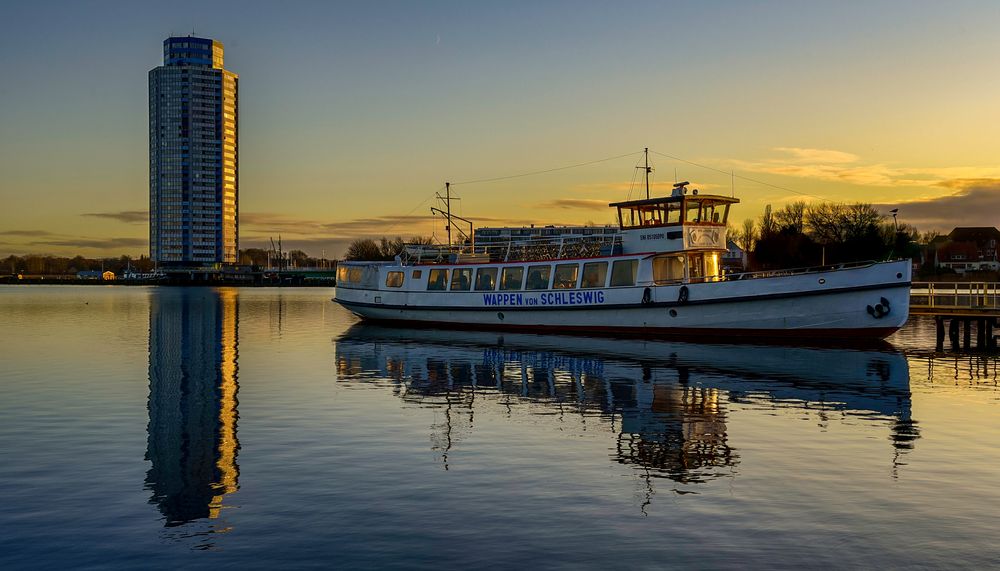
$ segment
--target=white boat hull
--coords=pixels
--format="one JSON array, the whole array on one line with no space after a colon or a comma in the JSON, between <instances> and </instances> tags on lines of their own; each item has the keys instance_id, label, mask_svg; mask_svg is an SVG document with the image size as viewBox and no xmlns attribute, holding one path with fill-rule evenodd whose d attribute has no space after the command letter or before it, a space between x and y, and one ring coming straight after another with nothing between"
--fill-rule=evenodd
<instances>
[{"instance_id":1,"label":"white boat hull","mask_svg":"<svg viewBox=\"0 0 1000 571\"><path fill-rule=\"evenodd\" d=\"M910 265L906 260L871 264L865 266L763 278L698 283L575 290L499 292L462 292L396 291L338 288L335 299L363 319L456 327L494 328L559 332L685 335L736 337L745 336L852 339L885 337L900 328L907 321L909 305Z\"/></svg>"}]
</instances>

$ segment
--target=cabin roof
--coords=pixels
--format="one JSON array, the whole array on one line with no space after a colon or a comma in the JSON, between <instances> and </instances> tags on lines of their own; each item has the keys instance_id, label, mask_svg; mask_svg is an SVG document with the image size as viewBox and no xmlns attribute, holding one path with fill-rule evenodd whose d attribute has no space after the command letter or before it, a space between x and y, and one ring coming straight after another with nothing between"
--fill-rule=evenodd
<instances>
[{"instance_id":1,"label":"cabin roof","mask_svg":"<svg viewBox=\"0 0 1000 571\"><path fill-rule=\"evenodd\" d=\"M689 194L678 196L661 197L645 199L620 202L610 203L608 207L617 207L640 206L668 203L680 202L686 200L710 200L714 202L727 203L732 204L741 202L736 198L719 195L697 194L699 195Z\"/></svg>"}]
</instances>

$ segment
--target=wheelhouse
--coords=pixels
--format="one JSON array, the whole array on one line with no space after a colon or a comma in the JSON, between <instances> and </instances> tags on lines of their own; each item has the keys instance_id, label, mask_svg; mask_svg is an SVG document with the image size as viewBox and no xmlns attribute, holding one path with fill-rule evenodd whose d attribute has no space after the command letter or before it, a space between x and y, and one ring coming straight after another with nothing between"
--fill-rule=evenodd
<instances>
[{"instance_id":1,"label":"wheelhouse","mask_svg":"<svg viewBox=\"0 0 1000 571\"><path fill-rule=\"evenodd\" d=\"M696 252L720 254L726 251L726 226L731 205L739 202L739 199L718 195L698 195L696 190L690 191L686 188L687 182L677 183L671 196L613 203L608 206L616 208L624 253L659 252Z\"/></svg>"}]
</instances>

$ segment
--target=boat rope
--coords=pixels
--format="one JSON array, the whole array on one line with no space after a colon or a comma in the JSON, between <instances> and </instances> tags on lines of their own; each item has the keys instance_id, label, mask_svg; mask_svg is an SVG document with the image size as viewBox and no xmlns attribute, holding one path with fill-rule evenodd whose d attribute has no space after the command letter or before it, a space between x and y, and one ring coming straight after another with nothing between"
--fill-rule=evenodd
<instances>
[{"instance_id":1,"label":"boat rope","mask_svg":"<svg viewBox=\"0 0 1000 571\"><path fill-rule=\"evenodd\" d=\"M643 153L638 151L611 157L570 165L549 169L530 172L526 173L481 179L471 180L451 183L451 186L491 182L511 179L549 173L564 170L586 166L623 158Z\"/></svg>"},{"instance_id":2,"label":"boat rope","mask_svg":"<svg viewBox=\"0 0 1000 571\"><path fill-rule=\"evenodd\" d=\"M816 195L803 192L779 185L770 183L735 173L731 171L726 171L698 163L657 151L650 150L650 152L664 157L694 166L730 176L735 178L789 192L800 195L809 197L828 202L833 202L830 199Z\"/></svg>"},{"instance_id":3,"label":"boat rope","mask_svg":"<svg viewBox=\"0 0 1000 571\"><path fill-rule=\"evenodd\" d=\"M630 180L629 188L626 200L631 200L633 191L636 185L636 181L640 167L640 163L643 161L641 156L637 161L633 173L631 181Z\"/></svg>"},{"instance_id":4,"label":"boat rope","mask_svg":"<svg viewBox=\"0 0 1000 571\"><path fill-rule=\"evenodd\" d=\"M454 182L449 184L453 187L459 185L467 185L500 181L549 173L592 165L637 155L642 155L644 151L636 151L610 157L548 169L503 176ZM649 152L669 159L691 165L700 168L727 175L733 178L817 199L822 201L831 202L829 198L799 191L794 189L727 171L650 149ZM427 197L385 230L386 233L395 228L401 222L437 195L433 194ZM628 195L630 200L636 177L635 171L629 186Z\"/></svg>"},{"instance_id":5,"label":"boat rope","mask_svg":"<svg viewBox=\"0 0 1000 571\"><path fill-rule=\"evenodd\" d=\"M400 217L383 231L387 234L393 229L419 209L436 196L436 193L428 196L408 212ZM444 190L444 186L442 185L438 191Z\"/></svg>"}]
</instances>

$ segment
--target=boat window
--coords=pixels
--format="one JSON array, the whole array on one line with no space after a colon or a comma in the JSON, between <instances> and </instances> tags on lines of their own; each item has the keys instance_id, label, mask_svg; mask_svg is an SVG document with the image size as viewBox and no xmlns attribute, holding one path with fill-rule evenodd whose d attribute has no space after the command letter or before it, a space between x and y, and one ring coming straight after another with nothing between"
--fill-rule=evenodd
<instances>
[{"instance_id":1,"label":"boat window","mask_svg":"<svg viewBox=\"0 0 1000 571\"><path fill-rule=\"evenodd\" d=\"M550 265L543 265L541 266L530 266L528 269L525 289L533 290L542 289L546 289L549 287Z\"/></svg>"},{"instance_id":2,"label":"boat window","mask_svg":"<svg viewBox=\"0 0 1000 571\"><path fill-rule=\"evenodd\" d=\"M576 288L579 266L578 264L564 264L555 266L555 271L553 285L553 289L572 289Z\"/></svg>"},{"instance_id":3,"label":"boat window","mask_svg":"<svg viewBox=\"0 0 1000 571\"><path fill-rule=\"evenodd\" d=\"M348 266L339 266L337 269L337 279L336 277L338 283L346 283L348 279Z\"/></svg>"},{"instance_id":4,"label":"boat window","mask_svg":"<svg viewBox=\"0 0 1000 571\"><path fill-rule=\"evenodd\" d=\"M716 281L719 279L720 271L719 257L718 253L700 253L698 254L690 254L688 259L689 269L689 276L692 281Z\"/></svg>"},{"instance_id":5,"label":"boat window","mask_svg":"<svg viewBox=\"0 0 1000 571\"><path fill-rule=\"evenodd\" d=\"M411 275L412 279L420 279L422 275L422 271L420 270L413 270Z\"/></svg>"},{"instance_id":6,"label":"boat window","mask_svg":"<svg viewBox=\"0 0 1000 571\"><path fill-rule=\"evenodd\" d=\"M695 201L687 201L685 206L686 210L686 222L693 223L702 221L701 202Z\"/></svg>"},{"instance_id":7,"label":"boat window","mask_svg":"<svg viewBox=\"0 0 1000 571\"><path fill-rule=\"evenodd\" d=\"M348 273L348 278L346 281L349 283L354 283L356 284L361 283L363 274L362 268L358 267L350 267Z\"/></svg>"},{"instance_id":8,"label":"boat window","mask_svg":"<svg viewBox=\"0 0 1000 571\"><path fill-rule=\"evenodd\" d=\"M447 281L448 269L432 269L429 273L427 286L427 290L431 290L442 291L447 289Z\"/></svg>"},{"instance_id":9,"label":"boat window","mask_svg":"<svg viewBox=\"0 0 1000 571\"><path fill-rule=\"evenodd\" d=\"M451 291L467 291L471 288L472 274L472 268L457 268L452 271Z\"/></svg>"},{"instance_id":10,"label":"boat window","mask_svg":"<svg viewBox=\"0 0 1000 571\"><path fill-rule=\"evenodd\" d=\"M402 287L404 279L404 273L401 271L388 271L386 278L386 286L388 287L397 288Z\"/></svg>"},{"instance_id":11,"label":"boat window","mask_svg":"<svg viewBox=\"0 0 1000 571\"><path fill-rule=\"evenodd\" d=\"M660 205L652 205L650 206L642 207L639 212L641 217L641 226L656 226L662 224L662 210Z\"/></svg>"},{"instance_id":12,"label":"boat window","mask_svg":"<svg viewBox=\"0 0 1000 571\"><path fill-rule=\"evenodd\" d=\"M500 287L501 290L516 290L521 289L524 271L524 267L505 267L502 272L502 277Z\"/></svg>"},{"instance_id":13,"label":"boat window","mask_svg":"<svg viewBox=\"0 0 1000 571\"><path fill-rule=\"evenodd\" d=\"M705 274L704 271L704 255L699 253L700 254L690 254L688 257L689 275L690 281L704 281Z\"/></svg>"},{"instance_id":14,"label":"boat window","mask_svg":"<svg viewBox=\"0 0 1000 571\"><path fill-rule=\"evenodd\" d=\"M478 291L491 291L495 289L498 270L497 268L479 268L476 273L475 288Z\"/></svg>"},{"instance_id":15,"label":"boat window","mask_svg":"<svg viewBox=\"0 0 1000 571\"><path fill-rule=\"evenodd\" d=\"M704 254L705 270L705 274L706 278L712 281L717 281L720 274L719 259L719 255L716 253Z\"/></svg>"},{"instance_id":16,"label":"boat window","mask_svg":"<svg viewBox=\"0 0 1000 571\"><path fill-rule=\"evenodd\" d=\"M703 216L703 221L710 222L719 223L719 214L716 210L716 205L713 203L707 203L702 206Z\"/></svg>"},{"instance_id":17,"label":"boat window","mask_svg":"<svg viewBox=\"0 0 1000 571\"><path fill-rule=\"evenodd\" d=\"M678 255L671 255L667 256L658 256L654 258L652 262L653 272L653 278L656 283L679 281L684 278L684 269L682 256Z\"/></svg>"},{"instance_id":18,"label":"boat window","mask_svg":"<svg viewBox=\"0 0 1000 571\"><path fill-rule=\"evenodd\" d=\"M666 224L679 224L681 221L681 204L676 202L663 204L666 210L665 220Z\"/></svg>"},{"instance_id":19,"label":"boat window","mask_svg":"<svg viewBox=\"0 0 1000 571\"><path fill-rule=\"evenodd\" d=\"M623 229L629 229L681 224L683 217L682 202L676 201L651 204L633 205L624 207L618 206L619 222Z\"/></svg>"},{"instance_id":20,"label":"boat window","mask_svg":"<svg viewBox=\"0 0 1000 571\"><path fill-rule=\"evenodd\" d=\"M631 286L635 285L636 275L638 267L638 260L623 260L615 261L612 266L611 287L623 286Z\"/></svg>"},{"instance_id":21,"label":"boat window","mask_svg":"<svg viewBox=\"0 0 1000 571\"><path fill-rule=\"evenodd\" d=\"M590 288L605 287L608 267L608 262L595 262L584 264L580 288Z\"/></svg>"}]
</instances>

